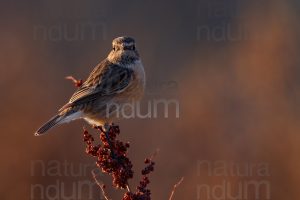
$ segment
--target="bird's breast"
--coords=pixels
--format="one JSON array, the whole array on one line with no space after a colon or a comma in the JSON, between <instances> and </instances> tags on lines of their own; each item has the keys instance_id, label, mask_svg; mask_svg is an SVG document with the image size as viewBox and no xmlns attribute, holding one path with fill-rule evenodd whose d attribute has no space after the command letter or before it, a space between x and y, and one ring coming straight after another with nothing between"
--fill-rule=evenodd
<instances>
[{"instance_id":1,"label":"bird's breast","mask_svg":"<svg viewBox=\"0 0 300 200\"><path fill-rule=\"evenodd\" d=\"M119 94L125 98L130 98L133 100L140 100L144 93L146 80L145 79L145 73L143 65L141 61L139 60L137 61L134 62L134 63L127 66L126 67L133 70L133 75L132 80L128 86L122 94Z\"/></svg>"}]
</instances>

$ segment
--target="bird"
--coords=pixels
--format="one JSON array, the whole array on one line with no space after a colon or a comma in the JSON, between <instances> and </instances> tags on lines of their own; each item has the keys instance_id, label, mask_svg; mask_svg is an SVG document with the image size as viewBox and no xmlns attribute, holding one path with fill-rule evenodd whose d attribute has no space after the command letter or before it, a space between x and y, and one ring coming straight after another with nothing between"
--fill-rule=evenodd
<instances>
[{"instance_id":1,"label":"bird","mask_svg":"<svg viewBox=\"0 0 300 200\"><path fill-rule=\"evenodd\" d=\"M35 132L35 136L40 136L47 132L53 127L79 119L83 119L93 126L103 126L104 124L111 123L119 115L119 111L123 105L134 102L140 101L144 93L146 80L144 68L133 38L128 36L121 36L112 40L112 48L107 57L98 64L97 64L88 77L74 93L66 104L58 110L57 114L44 124Z\"/></svg>"}]
</instances>

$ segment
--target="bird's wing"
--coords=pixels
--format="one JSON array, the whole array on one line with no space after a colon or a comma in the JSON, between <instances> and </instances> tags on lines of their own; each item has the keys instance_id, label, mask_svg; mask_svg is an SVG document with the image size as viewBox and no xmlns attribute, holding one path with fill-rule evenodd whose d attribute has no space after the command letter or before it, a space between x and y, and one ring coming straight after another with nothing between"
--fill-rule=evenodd
<instances>
[{"instance_id":1,"label":"bird's wing","mask_svg":"<svg viewBox=\"0 0 300 200\"><path fill-rule=\"evenodd\" d=\"M105 60L95 67L88 78L76 92L72 96L67 104L60 109L60 111L64 110L64 109L92 101L102 96L106 96L122 92L129 84L133 77L133 72L132 70L112 63L106 60Z\"/></svg>"}]
</instances>

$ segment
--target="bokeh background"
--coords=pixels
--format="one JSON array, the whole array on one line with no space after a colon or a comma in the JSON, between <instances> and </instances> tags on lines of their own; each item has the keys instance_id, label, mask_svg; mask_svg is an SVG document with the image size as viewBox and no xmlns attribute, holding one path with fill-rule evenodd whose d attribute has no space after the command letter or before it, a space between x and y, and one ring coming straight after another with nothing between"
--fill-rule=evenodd
<instances>
[{"instance_id":1,"label":"bokeh background","mask_svg":"<svg viewBox=\"0 0 300 200\"><path fill-rule=\"evenodd\" d=\"M33 137L34 131L54 114L58 108L66 102L74 90L73 84L63 78L68 75L84 79L98 62L106 57L111 47L111 40L117 36L129 35L135 38L147 73L147 91L143 101L160 98L175 99L180 103L180 117L176 118L171 110L169 118L132 119L119 121L122 140L131 142L130 156L134 165L135 177L131 184L136 185L139 178L139 170L144 166L142 161L159 147L160 152L156 159L155 172L150 176L153 199L167 199L174 184L184 175L185 180L176 191L174 199L299 199L300 170L300 116L299 19L300 3L296 0L251 1L247 0L192 0L188 1L168 0L164 1L136 0L36 1L1 1L0 38L0 74L1 102L0 106L1 142L1 166L0 197L5 200L26 199L102 199L96 186L91 193L85 188L80 193L77 186L80 181L93 181L89 171L93 168L94 159L84 154L85 146L82 140L82 127L87 123L78 121L53 129L50 134L40 137ZM265 181L259 193L240 188L250 181ZM121 193L110 188L110 177L103 176L103 181L107 184L109 195L114 199L120 199ZM207 186L210 196L201 190L202 186ZM229 194L244 195L231 198ZM41 190L32 189L38 184ZM63 163L67 163L66 171Z\"/></svg>"}]
</instances>

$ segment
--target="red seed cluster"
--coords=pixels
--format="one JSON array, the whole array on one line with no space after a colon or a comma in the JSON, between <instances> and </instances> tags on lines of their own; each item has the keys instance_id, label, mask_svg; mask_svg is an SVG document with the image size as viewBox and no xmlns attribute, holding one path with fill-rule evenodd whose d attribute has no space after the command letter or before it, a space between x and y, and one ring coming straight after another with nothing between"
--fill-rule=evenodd
<instances>
[{"instance_id":1,"label":"red seed cluster","mask_svg":"<svg viewBox=\"0 0 300 200\"><path fill-rule=\"evenodd\" d=\"M149 175L153 170L154 172L154 167L155 163L149 158L145 159L144 163L147 164L145 168L141 171L142 177L142 179L137 187L137 192L134 193L130 192L125 193L122 200L151 200L151 193L149 189L147 189L147 185L151 182L150 181L147 175Z\"/></svg>"},{"instance_id":2,"label":"red seed cluster","mask_svg":"<svg viewBox=\"0 0 300 200\"><path fill-rule=\"evenodd\" d=\"M97 161L96 163L98 167L102 169L102 172L112 175L113 179L113 186L117 188L121 188L123 189L127 188L128 184L128 179L133 177L132 163L127 156L127 150L129 147L129 143L124 143L116 139L116 135L120 134L119 126L111 125L108 131L104 131L101 126L96 128L100 131L100 139L103 145L98 145L94 146L92 143L94 139L85 129L84 134L84 140L87 144L86 151L87 154L97 157Z\"/></svg>"},{"instance_id":3,"label":"red seed cluster","mask_svg":"<svg viewBox=\"0 0 300 200\"><path fill-rule=\"evenodd\" d=\"M95 157L98 156L98 151L101 146L102 145L93 146L92 142L94 141L94 137L93 139L92 135L89 134L87 130L84 129L84 142L87 144L86 149L86 153Z\"/></svg>"},{"instance_id":4,"label":"red seed cluster","mask_svg":"<svg viewBox=\"0 0 300 200\"><path fill-rule=\"evenodd\" d=\"M79 80L74 83L75 85L75 87L81 87L83 83L83 81L81 79Z\"/></svg>"},{"instance_id":5,"label":"red seed cluster","mask_svg":"<svg viewBox=\"0 0 300 200\"><path fill-rule=\"evenodd\" d=\"M144 163L148 165L143 169L141 173L143 174L141 175L146 175L155 170L154 169L155 162L151 161L148 157L147 159L145 159Z\"/></svg>"},{"instance_id":6,"label":"red seed cluster","mask_svg":"<svg viewBox=\"0 0 300 200\"><path fill-rule=\"evenodd\" d=\"M120 131L119 127L112 124L109 126L108 130L105 130L101 127L94 127L100 131L100 139L103 145L93 145L94 140L93 136L89 134L87 130L84 130L84 141L86 144L86 153L94 157L97 157L97 161L96 163L99 168L101 168L102 172L109 174L113 177L113 186L116 188L120 188L125 189L126 187L128 192L126 192L121 200L151 200L151 192L147 187L150 182L148 176L154 169L155 164L152 160L154 156L149 158L145 159L144 163L146 164L145 168L141 170L142 179L137 187L135 192L129 190L128 179L133 178L132 164L127 155L127 151L130 146L128 142L124 143L116 139L117 135L119 135Z\"/></svg>"}]
</instances>

